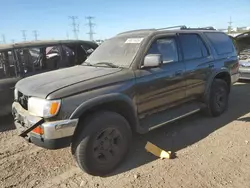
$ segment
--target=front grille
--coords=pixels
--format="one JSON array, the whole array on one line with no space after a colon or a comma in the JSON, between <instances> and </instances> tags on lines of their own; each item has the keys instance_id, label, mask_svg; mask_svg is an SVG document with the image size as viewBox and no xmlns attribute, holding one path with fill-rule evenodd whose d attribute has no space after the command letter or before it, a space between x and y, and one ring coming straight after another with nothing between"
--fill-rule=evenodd
<instances>
[{"instance_id":1,"label":"front grille","mask_svg":"<svg viewBox=\"0 0 250 188\"><path fill-rule=\"evenodd\" d=\"M28 110L28 96L27 96L20 92L18 92L18 101L21 106L26 110Z\"/></svg>"}]
</instances>

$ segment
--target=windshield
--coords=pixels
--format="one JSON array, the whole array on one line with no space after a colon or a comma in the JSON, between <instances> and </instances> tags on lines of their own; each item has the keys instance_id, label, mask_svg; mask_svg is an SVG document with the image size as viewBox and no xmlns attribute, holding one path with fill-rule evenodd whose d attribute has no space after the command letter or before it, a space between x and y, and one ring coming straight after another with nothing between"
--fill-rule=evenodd
<instances>
[{"instance_id":1,"label":"windshield","mask_svg":"<svg viewBox=\"0 0 250 188\"><path fill-rule=\"evenodd\" d=\"M140 47L143 38L137 38L119 37L115 37L104 42L87 58L86 62L94 66L103 63L108 63L112 64L117 67L122 67L126 68L130 67L131 64Z\"/></svg>"}]
</instances>

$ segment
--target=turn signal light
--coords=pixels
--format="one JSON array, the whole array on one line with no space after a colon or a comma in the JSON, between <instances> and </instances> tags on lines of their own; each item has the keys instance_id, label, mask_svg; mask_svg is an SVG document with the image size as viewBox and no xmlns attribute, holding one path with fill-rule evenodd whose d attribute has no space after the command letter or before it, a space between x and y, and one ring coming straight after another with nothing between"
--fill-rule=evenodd
<instances>
[{"instance_id":1,"label":"turn signal light","mask_svg":"<svg viewBox=\"0 0 250 188\"><path fill-rule=\"evenodd\" d=\"M50 110L50 114L53 115L54 115L58 112L60 105L60 103L58 102L52 102Z\"/></svg>"},{"instance_id":2,"label":"turn signal light","mask_svg":"<svg viewBox=\"0 0 250 188\"><path fill-rule=\"evenodd\" d=\"M39 126L37 127L36 128L32 130L32 132L38 134L43 135L44 133L43 129Z\"/></svg>"}]
</instances>

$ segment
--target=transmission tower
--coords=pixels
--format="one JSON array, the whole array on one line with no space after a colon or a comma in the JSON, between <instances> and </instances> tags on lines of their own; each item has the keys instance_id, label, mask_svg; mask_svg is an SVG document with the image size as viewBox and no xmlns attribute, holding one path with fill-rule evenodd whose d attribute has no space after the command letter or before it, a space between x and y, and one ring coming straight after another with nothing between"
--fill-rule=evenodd
<instances>
[{"instance_id":1,"label":"transmission tower","mask_svg":"<svg viewBox=\"0 0 250 188\"><path fill-rule=\"evenodd\" d=\"M26 41L26 30L21 30L22 34L23 40Z\"/></svg>"},{"instance_id":2,"label":"transmission tower","mask_svg":"<svg viewBox=\"0 0 250 188\"><path fill-rule=\"evenodd\" d=\"M15 40L14 39L10 40L13 42L11 43L15 43Z\"/></svg>"},{"instance_id":3,"label":"transmission tower","mask_svg":"<svg viewBox=\"0 0 250 188\"><path fill-rule=\"evenodd\" d=\"M229 24L228 29L228 33L231 33L232 27L232 23L233 23L230 15L230 21L228 22Z\"/></svg>"},{"instance_id":4,"label":"transmission tower","mask_svg":"<svg viewBox=\"0 0 250 188\"><path fill-rule=\"evenodd\" d=\"M2 43L6 43L6 39L4 34L2 34Z\"/></svg>"},{"instance_id":5,"label":"transmission tower","mask_svg":"<svg viewBox=\"0 0 250 188\"><path fill-rule=\"evenodd\" d=\"M67 31L66 36L67 40L69 40L69 33Z\"/></svg>"},{"instance_id":6,"label":"transmission tower","mask_svg":"<svg viewBox=\"0 0 250 188\"><path fill-rule=\"evenodd\" d=\"M95 25L92 21L93 18L94 20L94 17L89 16L85 18L88 20L87 26L88 24L89 27L89 32L86 34L89 34L89 38L92 42L93 40L93 35L95 34L93 30L93 26Z\"/></svg>"},{"instance_id":7,"label":"transmission tower","mask_svg":"<svg viewBox=\"0 0 250 188\"><path fill-rule=\"evenodd\" d=\"M37 30L34 30L33 32L35 41L39 40L38 39L38 34Z\"/></svg>"},{"instance_id":8,"label":"transmission tower","mask_svg":"<svg viewBox=\"0 0 250 188\"><path fill-rule=\"evenodd\" d=\"M69 16L69 19L73 20L72 21L73 32L76 40L77 39L78 39L79 25L80 24L76 23L76 20L79 18L76 16Z\"/></svg>"}]
</instances>

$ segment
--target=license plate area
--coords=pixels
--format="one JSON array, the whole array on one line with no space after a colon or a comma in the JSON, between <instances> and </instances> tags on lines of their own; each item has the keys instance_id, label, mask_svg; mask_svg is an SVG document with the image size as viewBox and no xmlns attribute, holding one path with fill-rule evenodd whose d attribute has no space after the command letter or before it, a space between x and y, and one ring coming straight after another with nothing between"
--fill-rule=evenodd
<instances>
[{"instance_id":1,"label":"license plate area","mask_svg":"<svg viewBox=\"0 0 250 188\"><path fill-rule=\"evenodd\" d=\"M31 115L25 110L22 108L20 104L16 103L14 103L13 106L13 114L15 122L16 128L17 126L19 136L25 137L27 134L35 128L45 122L43 118Z\"/></svg>"}]
</instances>

